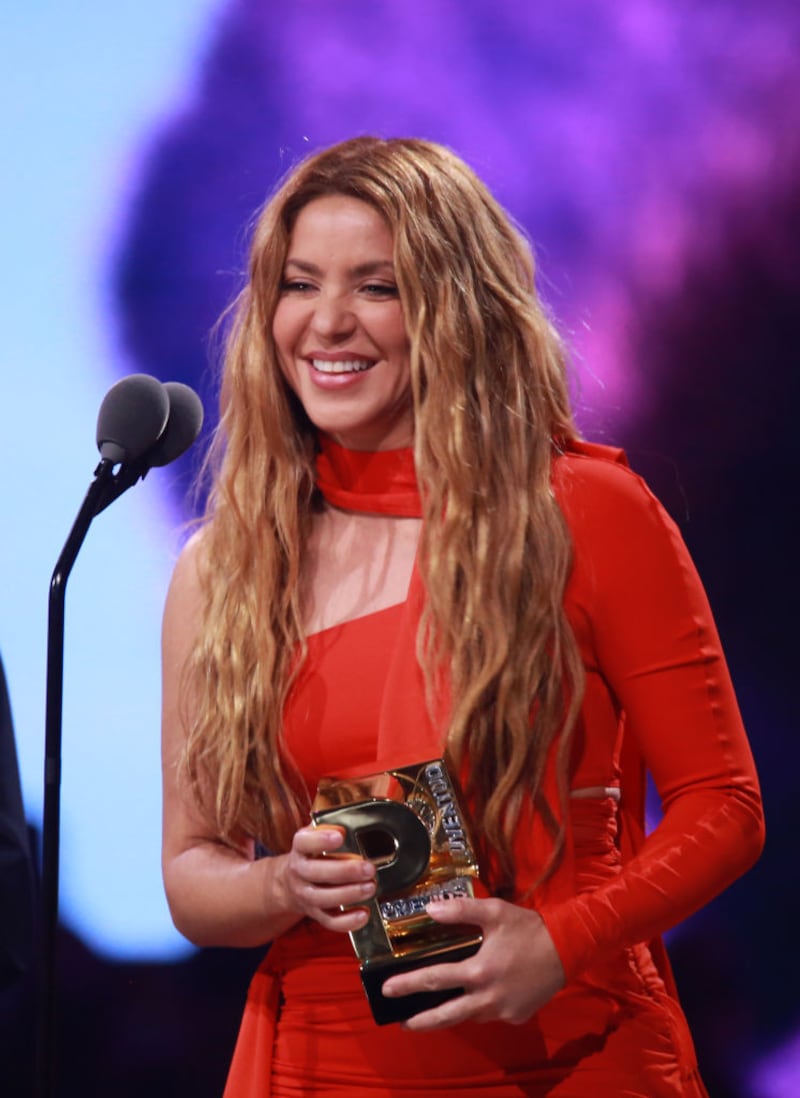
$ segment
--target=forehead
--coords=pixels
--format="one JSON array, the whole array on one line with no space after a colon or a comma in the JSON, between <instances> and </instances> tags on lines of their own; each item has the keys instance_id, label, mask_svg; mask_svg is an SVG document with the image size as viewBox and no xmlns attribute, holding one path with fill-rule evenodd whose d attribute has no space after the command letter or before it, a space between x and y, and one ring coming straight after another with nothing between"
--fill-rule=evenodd
<instances>
[{"instance_id":1,"label":"forehead","mask_svg":"<svg viewBox=\"0 0 800 1098\"><path fill-rule=\"evenodd\" d=\"M333 194L313 199L299 211L290 235L287 259L291 260L297 253L336 254L347 252L362 257L368 253L374 257L391 258L393 250L393 238L391 228L381 213L368 203L349 195Z\"/></svg>"}]
</instances>

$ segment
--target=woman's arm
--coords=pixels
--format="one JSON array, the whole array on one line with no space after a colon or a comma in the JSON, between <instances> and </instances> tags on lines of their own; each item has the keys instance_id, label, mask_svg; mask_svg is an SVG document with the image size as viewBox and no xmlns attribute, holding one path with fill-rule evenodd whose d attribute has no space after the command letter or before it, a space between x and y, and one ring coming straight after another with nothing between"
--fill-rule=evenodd
<instances>
[{"instance_id":1,"label":"woman's arm","mask_svg":"<svg viewBox=\"0 0 800 1098\"><path fill-rule=\"evenodd\" d=\"M576 594L590 623L599 668L625 714L625 737L633 737L660 794L664 811L662 820L612 882L550 908L540 908L570 979L603 953L653 938L703 906L749 868L763 849L764 823L756 771L713 618L702 584L675 525L641 480L629 471L609 462L579 462L573 481L564 485L565 508L575 539Z\"/></svg>"},{"instance_id":2,"label":"woman's arm","mask_svg":"<svg viewBox=\"0 0 800 1098\"><path fill-rule=\"evenodd\" d=\"M172 918L178 930L197 946L256 946L268 942L307 915L331 929L346 932L365 922L364 909L339 912L339 906L361 903L374 892L372 863L320 857L325 852L333 852L341 841L340 833L306 828L296 832L290 853L255 860L253 841L244 838L238 843L223 842L198 810L180 777L178 764L187 734L185 721L192 699L183 699L184 667L197 635L201 597L197 558L202 549L201 534L190 541L177 562L167 597L162 633L162 744L163 822L162 863L164 883Z\"/></svg>"},{"instance_id":3,"label":"woman's arm","mask_svg":"<svg viewBox=\"0 0 800 1098\"><path fill-rule=\"evenodd\" d=\"M295 923L300 916L290 908L284 881L285 856L255 860L253 842L243 839L237 846L222 842L194 805L184 783L179 780L179 760L187 735L185 722L188 706L182 695L184 681L183 670L197 633L201 600L198 561L203 539L198 535L189 542L179 558L169 588L164 614L162 637L162 752L163 820L162 866L166 894L175 927L197 946L255 946L266 942Z\"/></svg>"},{"instance_id":4,"label":"woman's arm","mask_svg":"<svg viewBox=\"0 0 800 1098\"><path fill-rule=\"evenodd\" d=\"M560 485L559 497L573 533L576 569L571 586L572 607L590 624L597 665L625 714L625 736L633 736L661 794L665 817L636 853L607 884L554 904L537 904L536 912L498 900L451 900L427 911L440 922L480 924L485 941L476 956L457 964L435 966L388 980L383 993L391 996L458 986L467 989L463 996L413 1018L407 1027L426 1031L470 1020L523 1021L547 1002L558 989L599 958L659 935L710 900L753 864L763 846L763 816L755 768L705 592L676 527L638 477L607 461L572 459Z\"/></svg>"}]
</instances>

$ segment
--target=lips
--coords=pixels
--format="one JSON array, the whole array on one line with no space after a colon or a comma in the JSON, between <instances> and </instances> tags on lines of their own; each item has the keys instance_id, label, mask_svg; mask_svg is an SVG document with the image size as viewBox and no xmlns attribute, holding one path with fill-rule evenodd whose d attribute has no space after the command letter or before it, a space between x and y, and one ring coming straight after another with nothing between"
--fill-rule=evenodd
<instances>
[{"instance_id":1,"label":"lips","mask_svg":"<svg viewBox=\"0 0 800 1098\"><path fill-rule=\"evenodd\" d=\"M317 372L328 375L352 374L364 372L376 364L373 360L361 359L352 359L332 360L313 357L310 361L312 366Z\"/></svg>"}]
</instances>

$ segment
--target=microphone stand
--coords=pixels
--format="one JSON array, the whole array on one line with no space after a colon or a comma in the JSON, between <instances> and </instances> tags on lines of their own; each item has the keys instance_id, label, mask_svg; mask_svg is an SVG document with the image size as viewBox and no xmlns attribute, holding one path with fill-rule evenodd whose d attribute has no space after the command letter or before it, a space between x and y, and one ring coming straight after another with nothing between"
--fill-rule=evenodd
<instances>
[{"instance_id":1,"label":"microphone stand","mask_svg":"<svg viewBox=\"0 0 800 1098\"><path fill-rule=\"evenodd\" d=\"M193 443L202 425L202 404L194 391L180 383L169 382L164 385L148 375L133 375L116 383L105 396L99 412L96 439L102 458L54 569L50 584L48 617L43 829L42 834L41 912L35 1092L36 1098L53 1098L55 1071L55 962L58 916L64 617L66 583L93 518L156 465L169 464Z\"/></svg>"},{"instance_id":2,"label":"microphone stand","mask_svg":"<svg viewBox=\"0 0 800 1098\"><path fill-rule=\"evenodd\" d=\"M54 569L49 590L47 657L43 827L42 835L41 934L36 1071L36 1098L52 1098L54 1084L55 963L58 914L60 821L60 800L65 599L67 581L93 518L148 471L147 465L141 460L122 465L115 475L112 460L103 457L95 471L95 478L90 486Z\"/></svg>"}]
</instances>

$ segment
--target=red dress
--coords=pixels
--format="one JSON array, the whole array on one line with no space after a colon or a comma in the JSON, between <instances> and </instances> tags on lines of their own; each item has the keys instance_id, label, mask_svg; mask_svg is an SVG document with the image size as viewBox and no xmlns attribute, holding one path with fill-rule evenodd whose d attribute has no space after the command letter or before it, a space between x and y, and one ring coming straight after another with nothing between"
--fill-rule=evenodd
<instances>
[{"instance_id":1,"label":"red dress","mask_svg":"<svg viewBox=\"0 0 800 1098\"><path fill-rule=\"evenodd\" d=\"M582 1098L704 1096L691 1041L658 936L721 891L753 862L763 842L763 824L755 770L707 601L676 527L618 452L577 442L554 461L553 487L572 534L575 562L564 601L586 668L586 691L577 735L579 750L570 788L620 786L623 799L571 800L566 853L558 869L530 900L522 900L550 851L546 830L533 813L520 824L517 846L517 902L531 903L546 921L567 974L567 987L523 1026L470 1023L427 1034L373 1024L349 940L304 920L272 945L251 986L224 1098L417 1095ZM312 793L320 776L374 762L376 770L441 754L441 712L429 717L413 646L423 592L416 573L406 602L310 637L308 660L286 708L286 738ZM324 441L319 486L338 505L408 514L404 500L414 480L410 454L352 455ZM663 800L664 820L645 841L643 828L644 758ZM553 766L549 767L545 787L555 805Z\"/></svg>"}]
</instances>

